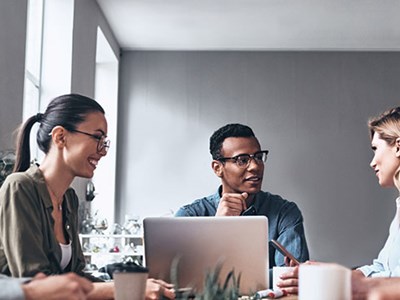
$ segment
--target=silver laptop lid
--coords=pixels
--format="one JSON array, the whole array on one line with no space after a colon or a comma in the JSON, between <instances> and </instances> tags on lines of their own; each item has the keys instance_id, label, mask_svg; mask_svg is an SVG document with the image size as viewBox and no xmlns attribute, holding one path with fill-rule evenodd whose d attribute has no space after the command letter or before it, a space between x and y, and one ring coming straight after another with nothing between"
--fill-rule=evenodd
<instances>
[{"instance_id":1,"label":"silver laptop lid","mask_svg":"<svg viewBox=\"0 0 400 300\"><path fill-rule=\"evenodd\" d=\"M237 277L241 273L240 286L240 293L245 296L256 291L268 288L268 277L269 273L268 258L268 219L263 216L241 216L237 217L162 217L156 218L152 217L144 219L144 234L145 264L149 270L149 277L161 279L171 283L171 262L179 256L178 273L178 281L179 287L193 287L199 291L203 288L205 274L216 267L219 261L222 261L222 270L220 276L220 283L223 284L228 273L233 269Z\"/></svg>"}]
</instances>

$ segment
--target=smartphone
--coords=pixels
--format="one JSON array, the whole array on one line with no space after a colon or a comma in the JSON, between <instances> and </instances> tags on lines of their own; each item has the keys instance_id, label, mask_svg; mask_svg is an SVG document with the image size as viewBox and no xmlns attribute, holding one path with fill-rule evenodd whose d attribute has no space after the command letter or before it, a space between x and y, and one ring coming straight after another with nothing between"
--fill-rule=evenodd
<instances>
[{"instance_id":1,"label":"smartphone","mask_svg":"<svg viewBox=\"0 0 400 300\"><path fill-rule=\"evenodd\" d=\"M270 242L271 245L283 255L287 257L297 265L301 264L300 263L284 246L277 241L273 239Z\"/></svg>"}]
</instances>

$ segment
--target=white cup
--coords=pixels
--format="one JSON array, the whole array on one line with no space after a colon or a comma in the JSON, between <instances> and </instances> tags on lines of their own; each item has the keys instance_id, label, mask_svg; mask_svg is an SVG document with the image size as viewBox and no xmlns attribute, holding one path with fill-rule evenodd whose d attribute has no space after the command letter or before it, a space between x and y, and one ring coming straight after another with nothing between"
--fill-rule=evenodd
<instances>
[{"instance_id":1,"label":"white cup","mask_svg":"<svg viewBox=\"0 0 400 300\"><path fill-rule=\"evenodd\" d=\"M280 288L278 287L277 286L277 281L278 283L281 279L279 278L281 274L291 271L295 268L294 267L282 266L274 266L273 269L273 285L272 287L274 290Z\"/></svg>"},{"instance_id":2,"label":"white cup","mask_svg":"<svg viewBox=\"0 0 400 300\"><path fill-rule=\"evenodd\" d=\"M304 264L300 265L299 272L299 300L318 300L322 299L327 300L351 300L351 270L338 264L332 264L322 263L318 264L308 265Z\"/></svg>"},{"instance_id":3,"label":"white cup","mask_svg":"<svg viewBox=\"0 0 400 300\"><path fill-rule=\"evenodd\" d=\"M141 300L145 299L146 284L148 276L148 270L145 268L137 266L130 267L120 268L114 271L113 275L115 290L115 300Z\"/></svg>"}]
</instances>

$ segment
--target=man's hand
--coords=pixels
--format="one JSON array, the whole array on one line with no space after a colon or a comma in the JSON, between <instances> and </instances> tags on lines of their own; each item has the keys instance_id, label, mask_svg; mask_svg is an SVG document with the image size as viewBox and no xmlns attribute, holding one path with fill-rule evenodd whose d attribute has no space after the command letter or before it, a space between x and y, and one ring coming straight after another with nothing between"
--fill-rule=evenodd
<instances>
[{"instance_id":1,"label":"man's hand","mask_svg":"<svg viewBox=\"0 0 400 300\"><path fill-rule=\"evenodd\" d=\"M26 284L22 285L26 300L46 299L51 300L61 300L66 299L77 300L86 299L88 294L93 288L93 284L88 280L73 273L69 273L62 275L56 275L47 277L43 274L39 274L34 277L33 280Z\"/></svg>"},{"instance_id":2,"label":"man's hand","mask_svg":"<svg viewBox=\"0 0 400 300\"><path fill-rule=\"evenodd\" d=\"M294 267L295 268L291 271L287 272L280 275L280 279L281 280L277 281L277 285L280 289L284 290L289 294L298 294L299 278L299 267L301 266L296 264L287 257L285 257L285 264L288 266ZM322 264L322 263L314 261L306 261L307 262L301 264L305 264L310 265Z\"/></svg>"},{"instance_id":3,"label":"man's hand","mask_svg":"<svg viewBox=\"0 0 400 300\"><path fill-rule=\"evenodd\" d=\"M155 300L162 299L165 297L169 299L175 299L175 292L172 284L167 283L162 280L154 279L151 278L147 280L146 289L146 300Z\"/></svg>"},{"instance_id":4,"label":"man's hand","mask_svg":"<svg viewBox=\"0 0 400 300\"><path fill-rule=\"evenodd\" d=\"M242 213L241 212L247 209L246 200L248 198L248 194L245 192L240 194L236 193L227 193L223 194L221 198L217 209L216 216L238 216Z\"/></svg>"},{"instance_id":5,"label":"man's hand","mask_svg":"<svg viewBox=\"0 0 400 300\"><path fill-rule=\"evenodd\" d=\"M298 278L299 274L299 265L295 266L293 270L284 273L280 275L280 279L281 280L277 281L277 285L280 289L284 290L289 294L298 294L298 290L299 280Z\"/></svg>"}]
</instances>

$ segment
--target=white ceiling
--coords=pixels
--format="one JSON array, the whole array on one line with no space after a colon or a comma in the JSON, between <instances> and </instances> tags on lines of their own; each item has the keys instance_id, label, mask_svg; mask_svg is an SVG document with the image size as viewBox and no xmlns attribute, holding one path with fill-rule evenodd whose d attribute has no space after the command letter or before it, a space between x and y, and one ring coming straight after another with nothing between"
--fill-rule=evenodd
<instances>
[{"instance_id":1,"label":"white ceiling","mask_svg":"<svg viewBox=\"0 0 400 300\"><path fill-rule=\"evenodd\" d=\"M400 0L226 0L97 0L115 35L122 49L127 50L141 49L168 50L349 50L398 51L400 47Z\"/></svg>"}]
</instances>

